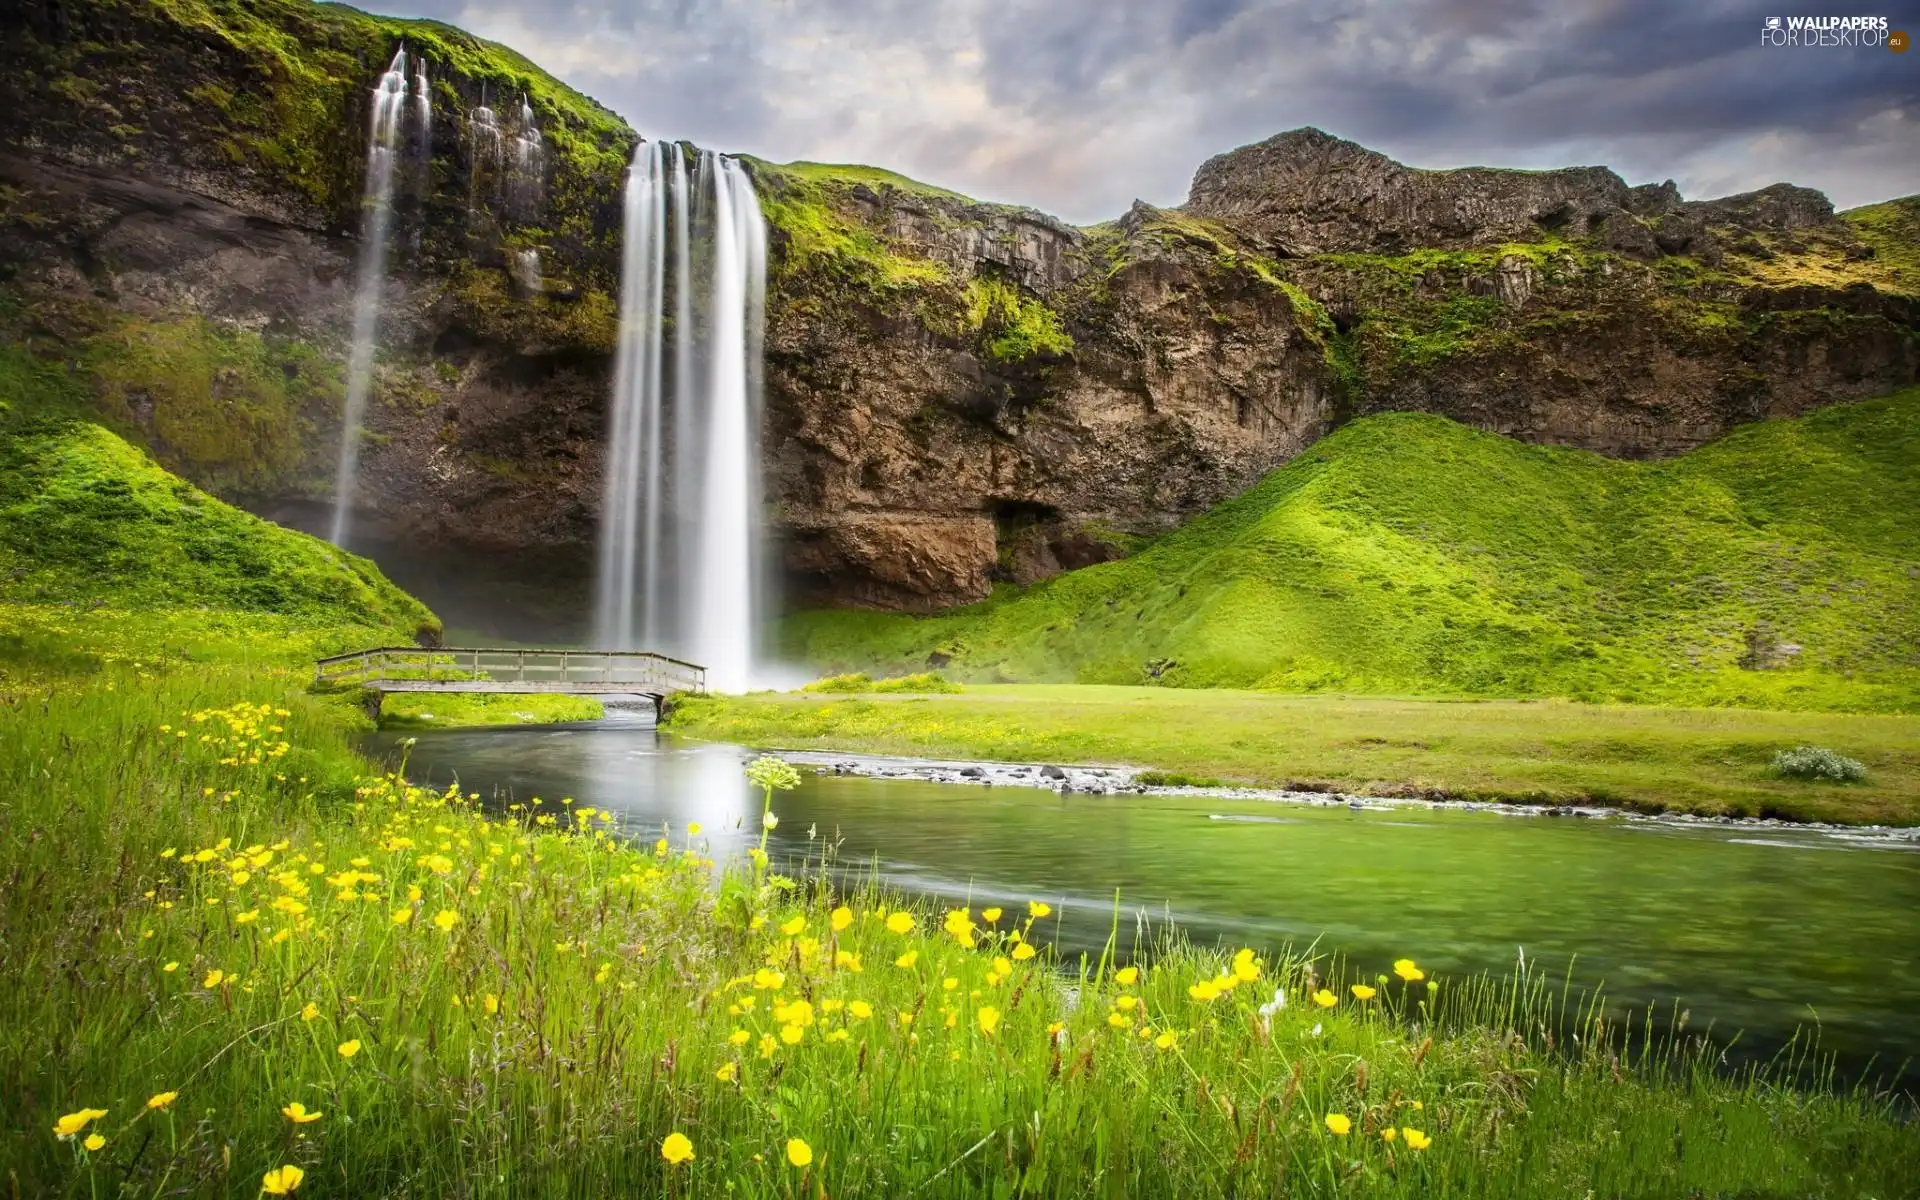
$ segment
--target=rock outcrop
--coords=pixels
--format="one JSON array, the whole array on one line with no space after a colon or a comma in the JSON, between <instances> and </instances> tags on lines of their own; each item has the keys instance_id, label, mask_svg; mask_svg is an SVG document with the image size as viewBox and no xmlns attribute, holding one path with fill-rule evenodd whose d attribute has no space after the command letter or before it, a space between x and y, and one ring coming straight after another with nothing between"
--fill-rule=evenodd
<instances>
[{"instance_id":1,"label":"rock outcrop","mask_svg":"<svg viewBox=\"0 0 1920 1200\"><path fill-rule=\"evenodd\" d=\"M768 493L793 595L802 601L930 610L1116 555L1239 491L1351 416L1396 408L1428 410L1521 438L1639 457L1688 449L1744 421L1892 390L1920 373L1920 283L1909 220L1836 218L1820 194L1786 185L1716 201L1686 202L1671 184L1630 187L1608 169L1420 171L1313 129L1209 159L1182 210L1138 204L1113 223L1078 229L1031 210L980 203L872 169L749 163L771 227L766 390ZM33 0L0 17L0 336L91 372L108 422L145 440L169 467L259 511L286 514L325 497L338 427L367 86L403 38L432 64L435 125L407 176L361 483L369 537L579 565L591 563L616 304L620 172L635 138L617 119L503 51L446 29L285 0L257 0L247 28L177 23L166 7ZM473 126L481 102L526 93L551 150L536 179L507 179Z\"/></svg>"}]
</instances>

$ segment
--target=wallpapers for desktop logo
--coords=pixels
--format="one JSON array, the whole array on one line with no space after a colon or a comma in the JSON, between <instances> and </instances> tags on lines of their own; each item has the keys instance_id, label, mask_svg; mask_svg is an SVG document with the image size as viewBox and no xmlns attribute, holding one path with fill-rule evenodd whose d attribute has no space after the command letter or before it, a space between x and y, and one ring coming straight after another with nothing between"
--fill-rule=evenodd
<instances>
[{"instance_id":1,"label":"wallpapers for desktop logo","mask_svg":"<svg viewBox=\"0 0 1920 1200\"><path fill-rule=\"evenodd\" d=\"M1889 19L1883 16L1791 16L1765 18L1761 45L1772 47L1890 48L1896 52L1903 52L1909 44L1905 33L1891 30Z\"/></svg>"}]
</instances>

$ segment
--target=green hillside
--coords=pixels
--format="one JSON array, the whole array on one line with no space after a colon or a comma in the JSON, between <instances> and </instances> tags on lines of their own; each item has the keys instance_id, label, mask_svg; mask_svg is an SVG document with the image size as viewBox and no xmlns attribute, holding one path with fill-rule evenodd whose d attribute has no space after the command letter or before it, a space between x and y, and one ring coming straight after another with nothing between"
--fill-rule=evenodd
<instances>
[{"instance_id":1,"label":"green hillside","mask_svg":"<svg viewBox=\"0 0 1920 1200\"><path fill-rule=\"evenodd\" d=\"M790 618L782 630L787 651L825 669L899 671L937 665L962 679L1136 683L1378 693L1540 696L1661 703L1893 711L1920 705L1920 388L1890 397L1752 425L1683 457L1648 464L1517 442L1423 414L1384 414L1347 425L1242 495L1121 562L1095 566L934 617L815 611Z\"/></svg>"},{"instance_id":2,"label":"green hillside","mask_svg":"<svg viewBox=\"0 0 1920 1200\"><path fill-rule=\"evenodd\" d=\"M206 610L276 617L303 628L342 627L406 638L439 628L427 608L390 583L371 562L235 509L165 472L139 450L80 415L85 403L69 373L12 350L0 350L0 602L17 609L122 610L137 614Z\"/></svg>"}]
</instances>

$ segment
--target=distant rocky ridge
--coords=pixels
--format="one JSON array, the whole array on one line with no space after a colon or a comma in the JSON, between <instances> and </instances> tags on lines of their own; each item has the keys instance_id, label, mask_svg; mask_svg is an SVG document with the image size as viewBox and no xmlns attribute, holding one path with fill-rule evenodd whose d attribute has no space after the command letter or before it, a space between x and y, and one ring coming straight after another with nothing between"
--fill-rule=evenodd
<instances>
[{"instance_id":1,"label":"distant rocky ridge","mask_svg":"<svg viewBox=\"0 0 1920 1200\"><path fill-rule=\"evenodd\" d=\"M1607 169L1421 171L1310 128L1209 159L1179 210L1138 204L1114 222L1079 229L1032 210L980 203L871 168L749 162L772 228L767 373L769 499L795 601L929 610L1115 555L1229 497L1355 415L1399 409L1429 410L1515 437L1642 457L1698 446L1738 423L1893 390L1920 376L1920 199L1835 216L1819 193L1783 184L1721 201L1684 202L1671 184L1630 187ZM113 0L27 0L0 15L0 334L92 372L108 422L146 441L169 467L256 510L284 515L325 496L338 419L367 85L403 37L434 65L435 129L401 211L377 401L368 421L362 526L390 540L540 562L543 576L591 563L615 319L620 173L635 136L623 123L509 52L450 29L291 0L255 0L248 23L181 23L170 7ZM510 205L491 195L466 114L483 96L528 93L552 153L538 205ZM510 269L528 251L540 256L539 285Z\"/></svg>"}]
</instances>

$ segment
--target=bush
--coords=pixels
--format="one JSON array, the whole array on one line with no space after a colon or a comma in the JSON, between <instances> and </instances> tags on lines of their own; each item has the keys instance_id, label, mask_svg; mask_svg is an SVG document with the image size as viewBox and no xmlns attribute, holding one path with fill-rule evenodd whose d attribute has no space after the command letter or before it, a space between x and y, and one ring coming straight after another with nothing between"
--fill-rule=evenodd
<instances>
[{"instance_id":1,"label":"bush","mask_svg":"<svg viewBox=\"0 0 1920 1200\"><path fill-rule=\"evenodd\" d=\"M829 676L805 685L801 690L816 693L956 693L962 690L961 685L932 672L875 680L865 673L854 673Z\"/></svg>"},{"instance_id":2,"label":"bush","mask_svg":"<svg viewBox=\"0 0 1920 1200\"><path fill-rule=\"evenodd\" d=\"M1777 773L1790 778L1844 782L1856 782L1864 779L1867 773L1863 763L1828 749L1810 746L1802 746L1775 754L1772 765Z\"/></svg>"}]
</instances>

